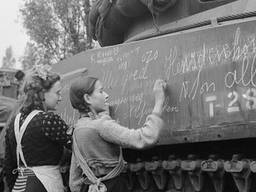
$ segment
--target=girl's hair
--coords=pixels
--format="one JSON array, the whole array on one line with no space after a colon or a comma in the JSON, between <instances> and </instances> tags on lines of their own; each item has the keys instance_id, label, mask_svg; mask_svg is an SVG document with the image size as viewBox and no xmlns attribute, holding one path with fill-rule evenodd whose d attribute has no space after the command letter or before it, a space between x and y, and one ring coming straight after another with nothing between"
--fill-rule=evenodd
<instances>
[{"instance_id":1,"label":"girl's hair","mask_svg":"<svg viewBox=\"0 0 256 192\"><path fill-rule=\"evenodd\" d=\"M73 108L78 110L80 113L87 114L91 111L89 107L89 105L84 99L84 95L86 94L91 95L93 92L95 88L95 84L98 80L99 79L95 77L85 76L81 76L75 81L71 84L70 91L70 101Z\"/></svg>"},{"instance_id":2,"label":"girl's hair","mask_svg":"<svg viewBox=\"0 0 256 192\"><path fill-rule=\"evenodd\" d=\"M46 66L34 66L34 67L25 73L25 75L23 85L20 91L20 97L10 115L5 125L5 126L0 135L0 144L4 144L4 138L6 131L10 126L11 122L13 122L14 117L20 112L22 112L26 114L28 114L35 109L44 110L45 112L46 108L44 104L44 93L50 89L51 89L54 84L58 81L60 80L60 76L56 73L50 72L50 68Z\"/></svg>"},{"instance_id":3,"label":"girl's hair","mask_svg":"<svg viewBox=\"0 0 256 192\"><path fill-rule=\"evenodd\" d=\"M44 93L50 90L55 83L60 80L60 76L58 74L51 72L48 67L48 69L40 66L40 67L37 66L28 71L27 71L26 75L24 79L23 85L21 89L20 104L20 109L19 111L27 114L36 109L45 111L46 109L44 102L45 98L44 97Z\"/></svg>"}]
</instances>

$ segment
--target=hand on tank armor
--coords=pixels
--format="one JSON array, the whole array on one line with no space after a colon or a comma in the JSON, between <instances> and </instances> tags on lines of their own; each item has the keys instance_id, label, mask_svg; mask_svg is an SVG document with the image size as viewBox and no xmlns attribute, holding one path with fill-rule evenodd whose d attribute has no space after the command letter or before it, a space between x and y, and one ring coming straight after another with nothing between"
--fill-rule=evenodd
<instances>
[{"instance_id":1,"label":"hand on tank armor","mask_svg":"<svg viewBox=\"0 0 256 192\"><path fill-rule=\"evenodd\" d=\"M167 85L167 84L164 80L160 79L157 79L155 82L153 90L155 97L155 105L153 110L153 114L154 113L160 116L162 115L162 111L166 95L165 96L165 92Z\"/></svg>"}]
</instances>

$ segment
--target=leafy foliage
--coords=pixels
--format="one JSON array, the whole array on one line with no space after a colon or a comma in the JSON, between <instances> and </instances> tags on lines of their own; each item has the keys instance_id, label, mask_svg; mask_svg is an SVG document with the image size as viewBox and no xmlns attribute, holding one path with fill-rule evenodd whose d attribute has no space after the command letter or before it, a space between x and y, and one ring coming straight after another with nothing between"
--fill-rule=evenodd
<instances>
[{"instance_id":1,"label":"leafy foliage","mask_svg":"<svg viewBox=\"0 0 256 192\"><path fill-rule=\"evenodd\" d=\"M24 0L24 6L21 10L24 22L23 23L26 30L31 39L34 43L34 47L40 48L40 54L45 54L42 58L46 58L47 63L53 63L90 48L92 48L92 42L91 38L87 34L87 20L90 8L90 4L89 0ZM31 47L27 49L32 49L31 45L27 45ZM29 54L28 52L25 54Z\"/></svg>"},{"instance_id":2,"label":"leafy foliage","mask_svg":"<svg viewBox=\"0 0 256 192\"><path fill-rule=\"evenodd\" d=\"M28 42L26 46L24 54L22 58L20 59L23 67L25 70L29 69L33 67L33 65L38 64L47 64L51 63L51 56L49 55L50 53L43 47L38 46L34 43Z\"/></svg>"}]
</instances>

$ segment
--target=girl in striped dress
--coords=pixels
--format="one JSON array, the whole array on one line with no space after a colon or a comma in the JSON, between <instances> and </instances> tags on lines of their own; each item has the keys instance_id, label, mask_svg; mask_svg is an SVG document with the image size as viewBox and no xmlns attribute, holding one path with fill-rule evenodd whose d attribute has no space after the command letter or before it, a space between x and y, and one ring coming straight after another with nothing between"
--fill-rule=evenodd
<instances>
[{"instance_id":1,"label":"girl in striped dress","mask_svg":"<svg viewBox=\"0 0 256 192\"><path fill-rule=\"evenodd\" d=\"M55 110L56 106L61 100L61 87L60 76L51 72L46 66L35 66L26 76L24 81L22 101L17 114L13 116L8 125L6 133L4 170L9 188L13 192L63 192L64 190L62 179L58 165L61 158L64 146L70 147L70 136L66 134L68 127L61 117L51 111Z\"/></svg>"}]
</instances>

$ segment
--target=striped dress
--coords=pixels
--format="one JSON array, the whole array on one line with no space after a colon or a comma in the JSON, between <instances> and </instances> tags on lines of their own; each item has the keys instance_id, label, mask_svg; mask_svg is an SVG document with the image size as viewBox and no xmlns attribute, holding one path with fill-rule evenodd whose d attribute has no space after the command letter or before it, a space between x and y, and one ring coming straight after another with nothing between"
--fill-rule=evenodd
<instances>
[{"instance_id":1,"label":"striped dress","mask_svg":"<svg viewBox=\"0 0 256 192\"><path fill-rule=\"evenodd\" d=\"M27 184L32 182L36 184L35 188L33 187L35 192L35 190L39 192L46 192L46 190L42 184L40 185L39 181L33 171L29 169L25 169L22 171L18 171L18 178L17 178L14 186L12 190L12 192L19 192L32 191L34 190L30 187L31 190L26 190Z\"/></svg>"},{"instance_id":2,"label":"striped dress","mask_svg":"<svg viewBox=\"0 0 256 192\"><path fill-rule=\"evenodd\" d=\"M14 125L14 129L17 146L16 147L17 168L13 171L15 174L16 170L18 172L18 176L16 180L15 184L12 190L12 192L21 192L28 191L30 190L26 190L28 181L30 177L36 177L35 173L29 168L28 168L22 149L21 141L25 131L29 122L41 111L35 110L28 115L21 126L20 125L20 121L21 113L18 114L15 119ZM21 166L20 161L21 160L23 164L23 166ZM46 191L45 188L43 191L47 192Z\"/></svg>"}]
</instances>

